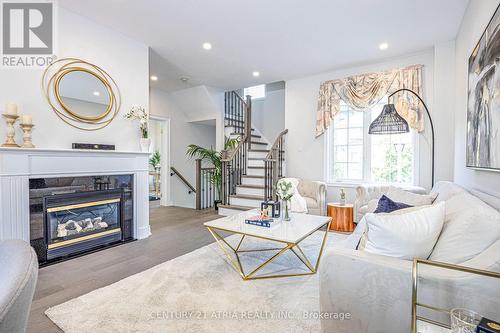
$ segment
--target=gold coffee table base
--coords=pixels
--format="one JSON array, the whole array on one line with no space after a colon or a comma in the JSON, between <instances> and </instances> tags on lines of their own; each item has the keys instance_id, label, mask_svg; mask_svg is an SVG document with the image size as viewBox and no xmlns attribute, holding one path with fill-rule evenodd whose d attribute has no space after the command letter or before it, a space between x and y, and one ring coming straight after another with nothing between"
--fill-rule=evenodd
<instances>
[{"instance_id":1,"label":"gold coffee table base","mask_svg":"<svg viewBox=\"0 0 500 333\"><path fill-rule=\"evenodd\" d=\"M232 231L207 226L208 231L210 232L232 265L244 280L251 280L277 278L311 275L317 272L328 234L331 222L325 223L326 227L316 263L313 267L310 261L302 250L298 244L313 233L308 235L296 243L290 243L262 237L252 236ZM260 276L256 274L273 261L287 251L292 251L308 270L307 272L302 273L267 275ZM239 255L241 253L272 251L279 251L263 263L254 269L250 273L245 274ZM284 247L247 250L240 250L241 245L245 237L259 238L260 239L276 242L285 245ZM216 230L218 230L241 235L241 238L236 248L230 245ZM236 262L231 256L227 249L228 247L234 254L236 258Z\"/></svg>"}]
</instances>

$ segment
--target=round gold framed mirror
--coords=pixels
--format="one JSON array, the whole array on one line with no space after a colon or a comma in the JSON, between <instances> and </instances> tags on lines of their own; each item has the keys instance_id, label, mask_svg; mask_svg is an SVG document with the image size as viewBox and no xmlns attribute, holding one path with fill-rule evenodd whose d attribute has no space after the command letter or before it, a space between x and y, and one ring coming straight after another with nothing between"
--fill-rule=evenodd
<instances>
[{"instance_id":1,"label":"round gold framed mirror","mask_svg":"<svg viewBox=\"0 0 500 333\"><path fill-rule=\"evenodd\" d=\"M74 58L65 58L52 63L45 71L42 78L42 87L46 97L51 107L58 117L73 127L88 131L100 129L108 125L114 119L118 112L120 107L120 94L117 86L114 80L101 68L88 62Z\"/></svg>"}]
</instances>

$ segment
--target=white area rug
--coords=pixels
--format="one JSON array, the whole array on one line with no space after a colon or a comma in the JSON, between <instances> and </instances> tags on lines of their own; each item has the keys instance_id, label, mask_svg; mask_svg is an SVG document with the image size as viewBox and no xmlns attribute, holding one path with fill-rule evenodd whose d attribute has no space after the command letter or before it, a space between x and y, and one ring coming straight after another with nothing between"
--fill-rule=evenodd
<instances>
[{"instance_id":1,"label":"white area rug","mask_svg":"<svg viewBox=\"0 0 500 333\"><path fill-rule=\"evenodd\" d=\"M239 332L274 332L320 332L320 324L318 319L305 318L305 313L312 315L319 311L319 287L317 274L300 277L243 281L234 268L230 265L218 246L214 243L82 296L48 309L45 313L56 325L66 332ZM305 271L297 257L289 251L267 267L266 272L290 272L286 267L295 267L295 272ZM301 247L314 265L323 233L317 232L301 243ZM255 252L242 255L242 263L246 273L276 252ZM249 249L278 244L247 238L243 242L241 249ZM346 237L340 234L329 233L326 249ZM232 244L236 244L240 236L231 236L226 239Z\"/></svg>"}]
</instances>

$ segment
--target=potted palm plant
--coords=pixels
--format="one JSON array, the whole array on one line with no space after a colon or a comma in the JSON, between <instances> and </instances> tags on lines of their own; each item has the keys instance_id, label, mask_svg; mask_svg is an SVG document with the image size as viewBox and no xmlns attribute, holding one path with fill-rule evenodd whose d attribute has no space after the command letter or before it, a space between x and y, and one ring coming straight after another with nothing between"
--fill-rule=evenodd
<instances>
[{"instance_id":1,"label":"potted palm plant","mask_svg":"<svg viewBox=\"0 0 500 333\"><path fill-rule=\"evenodd\" d=\"M154 172L159 172L161 163L161 155L158 149L152 155L150 159L149 158L149 163L153 168L156 171Z\"/></svg>"},{"instance_id":2,"label":"potted palm plant","mask_svg":"<svg viewBox=\"0 0 500 333\"><path fill-rule=\"evenodd\" d=\"M203 162L208 163L213 165L215 170L210 180L216 189L216 198L214 201L214 206L217 211L219 202L220 203L222 180L222 157L223 152L216 151L213 147L207 148L202 147L194 144L190 144L187 148L186 154L189 158L194 159L201 159ZM236 138L232 138L226 139L224 146L224 151L230 151L235 149L240 141L240 137Z\"/></svg>"}]
</instances>

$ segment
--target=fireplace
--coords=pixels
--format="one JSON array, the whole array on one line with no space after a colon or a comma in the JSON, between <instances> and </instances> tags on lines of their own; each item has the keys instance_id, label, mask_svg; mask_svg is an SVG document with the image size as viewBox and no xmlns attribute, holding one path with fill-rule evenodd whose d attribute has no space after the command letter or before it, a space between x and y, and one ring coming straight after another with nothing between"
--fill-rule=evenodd
<instances>
[{"instance_id":1,"label":"fireplace","mask_svg":"<svg viewBox=\"0 0 500 333\"><path fill-rule=\"evenodd\" d=\"M116 175L112 176L73 177L30 179L30 233L31 243L35 250L42 265L88 252L119 244L133 239L133 193L132 189L133 175Z\"/></svg>"},{"instance_id":2,"label":"fireplace","mask_svg":"<svg viewBox=\"0 0 500 333\"><path fill-rule=\"evenodd\" d=\"M46 234L47 254L48 260L81 252L122 240L121 217L123 190L109 190L53 195L44 197L44 217Z\"/></svg>"}]
</instances>

